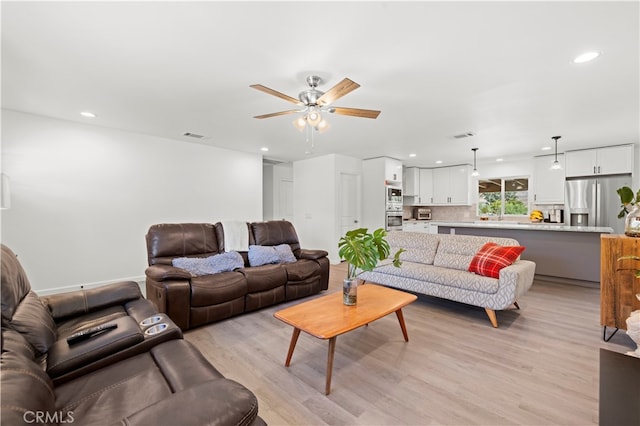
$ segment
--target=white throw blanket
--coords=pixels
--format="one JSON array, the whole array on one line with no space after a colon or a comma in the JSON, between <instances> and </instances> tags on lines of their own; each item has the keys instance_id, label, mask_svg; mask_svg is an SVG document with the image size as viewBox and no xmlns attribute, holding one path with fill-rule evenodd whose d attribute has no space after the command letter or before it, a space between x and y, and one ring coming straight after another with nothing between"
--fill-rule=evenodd
<instances>
[{"instance_id":1,"label":"white throw blanket","mask_svg":"<svg viewBox=\"0 0 640 426\"><path fill-rule=\"evenodd\" d=\"M221 221L224 233L224 243L225 251L248 251L249 239L247 223L243 221L233 220L231 221Z\"/></svg>"}]
</instances>

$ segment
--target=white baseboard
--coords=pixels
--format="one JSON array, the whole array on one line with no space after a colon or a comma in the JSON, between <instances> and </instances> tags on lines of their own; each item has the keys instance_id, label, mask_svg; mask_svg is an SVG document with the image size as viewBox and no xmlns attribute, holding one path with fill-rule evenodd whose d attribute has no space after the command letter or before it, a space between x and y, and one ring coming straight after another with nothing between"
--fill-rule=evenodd
<instances>
[{"instance_id":1,"label":"white baseboard","mask_svg":"<svg viewBox=\"0 0 640 426\"><path fill-rule=\"evenodd\" d=\"M62 287L52 288L41 290L34 290L39 296L43 296L66 292L74 291L99 287L116 282L127 281L135 281L139 286L143 296L147 297L146 296L145 276L139 276L135 277L127 277L113 280L89 283L85 284L68 286Z\"/></svg>"}]
</instances>

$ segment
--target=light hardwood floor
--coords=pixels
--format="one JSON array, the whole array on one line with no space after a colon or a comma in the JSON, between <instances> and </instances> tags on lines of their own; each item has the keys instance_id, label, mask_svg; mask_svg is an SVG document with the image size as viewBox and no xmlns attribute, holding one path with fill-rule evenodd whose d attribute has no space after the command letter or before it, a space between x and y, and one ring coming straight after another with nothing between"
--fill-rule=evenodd
<instances>
[{"instance_id":1,"label":"light hardwood floor","mask_svg":"<svg viewBox=\"0 0 640 426\"><path fill-rule=\"evenodd\" d=\"M409 425L439 424L458 425L588 425L598 423L599 347L623 353L636 347L624 331L619 331L608 344L602 340L602 329L599 324L599 289L536 281L529 292L518 301L521 309L498 312L499 329L492 327L483 309L425 296L403 309L410 341L405 344L396 316L392 315L337 338L331 395L324 395L327 342L301 333L289 368L283 367L293 328L272 317L274 312L299 301L282 304L186 332L185 338L196 345L220 372L250 388L258 396L260 416L271 425ZM329 292L340 291L345 265L332 265Z\"/></svg>"}]
</instances>

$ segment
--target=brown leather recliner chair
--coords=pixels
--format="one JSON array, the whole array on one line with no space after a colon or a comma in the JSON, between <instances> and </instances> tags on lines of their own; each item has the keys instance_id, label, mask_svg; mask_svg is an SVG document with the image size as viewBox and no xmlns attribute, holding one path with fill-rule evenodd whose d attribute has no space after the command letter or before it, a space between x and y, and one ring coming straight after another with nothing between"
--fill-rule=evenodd
<instances>
[{"instance_id":1,"label":"brown leather recliner chair","mask_svg":"<svg viewBox=\"0 0 640 426\"><path fill-rule=\"evenodd\" d=\"M72 292L40 298L32 291L26 275L15 255L8 247L2 245L1 263L2 347L0 362L0 399L2 403L0 423L10 425L75 423L80 424L200 425L205 424L260 425L265 423L257 416L258 404L255 395L238 383L226 379L190 344L182 339L181 331L166 315L158 314L153 305L143 298L136 283L126 282L84 291ZM99 324L116 324L116 328L70 346L66 339L74 331ZM142 321L149 318L160 319L154 324L145 325Z\"/></svg>"},{"instance_id":2,"label":"brown leather recliner chair","mask_svg":"<svg viewBox=\"0 0 640 426\"><path fill-rule=\"evenodd\" d=\"M173 259L181 257L204 258L225 252L223 227L221 223L212 224L206 223L158 224L151 226L146 236L148 259L149 266L146 271L147 298L155 302L160 311L166 313L183 331L188 329L282 302L312 295L328 288L329 264L326 251L302 249L295 229L289 221L269 221L263 222L247 223L248 240L250 245L269 246L288 244L296 259L295 263L285 263L251 266L246 251L240 252L244 261L244 267L231 271L199 276L194 276L185 270L172 266Z\"/></svg>"}]
</instances>

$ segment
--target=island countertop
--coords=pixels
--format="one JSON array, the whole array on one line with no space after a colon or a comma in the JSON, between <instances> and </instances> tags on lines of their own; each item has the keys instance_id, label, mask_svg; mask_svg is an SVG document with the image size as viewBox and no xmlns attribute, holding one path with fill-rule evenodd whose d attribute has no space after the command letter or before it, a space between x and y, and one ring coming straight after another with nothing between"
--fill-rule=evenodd
<instances>
[{"instance_id":1,"label":"island countertop","mask_svg":"<svg viewBox=\"0 0 640 426\"><path fill-rule=\"evenodd\" d=\"M522 255L523 259L534 261L536 265L536 277L540 280L550 276L552 281L569 282L579 282L583 285L598 287L600 279L600 243L601 235L613 234L614 230L609 227L582 227L548 223L523 223L504 221L432 221L440 234L448 234L476 235L511 238L515 239L526 248Z\"/></svg>"},{"instance_id":2,"label":"island countertop","mask_svg":"<svg viewBox=\"0 0 640 426\"><path fill-rule=\"evenodd\" d=\"M565 232L597 233L600 234L605 233L609 234L615 231L610 227L578 226L571 226L562 224L542 222L540 223L528 223L508 221L498 221L494 220L484 221L444 221L432 220L430 223L437 226L456 228L460 227L471 228L501 229L524 230L558 231Z\"/></svg>"}]
</instances>

